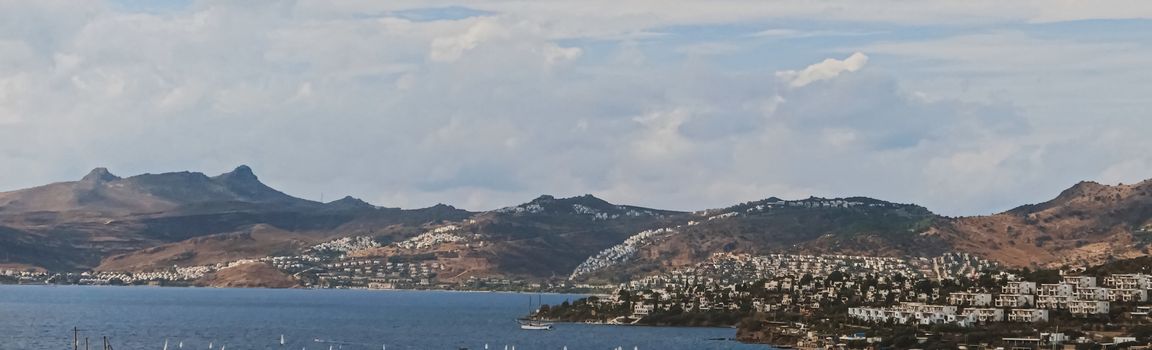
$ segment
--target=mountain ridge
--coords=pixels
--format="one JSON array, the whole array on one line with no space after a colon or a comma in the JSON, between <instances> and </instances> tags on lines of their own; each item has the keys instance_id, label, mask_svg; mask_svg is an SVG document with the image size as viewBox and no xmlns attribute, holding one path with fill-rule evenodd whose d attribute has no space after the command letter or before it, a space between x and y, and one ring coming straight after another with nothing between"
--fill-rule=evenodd
<instances>
[{"instance_id":1,"label":"mountain ridge","mask_svg":"<svg viewBox=\"0 0 1152 350\"><path fill-rule=\"evenodd\" d=\"M119 177L105 168L96 168L77 180L0 193L0 264L64 270L160 269L174 265L219 263L226 260L299 252L310 246L341 237L366 236L385 244L356 254L360 256L435 260L445 266L446 275L459 279L475 276L514 276L537 279L568 278L615 281L697 263L716 253L812 253L923 256L949 251L967 252L1012 266L1047 267L1101 262L1116 257L1148 256L1152 238L1152 181L1112 186L1086 181L1077 183L1046 202L1024 205L993 215L950 218L939 215L922 206L861 197L785 199L770 197L720 208L687 212L614 204L591 194L561 198L544 194L521 204L477 213L442 204L426 208L404 209L377 206L351 196L324 203L297 198L265 185L250 167L243 165L214 177L189 171Z\"/></svg>"}]
</instances>

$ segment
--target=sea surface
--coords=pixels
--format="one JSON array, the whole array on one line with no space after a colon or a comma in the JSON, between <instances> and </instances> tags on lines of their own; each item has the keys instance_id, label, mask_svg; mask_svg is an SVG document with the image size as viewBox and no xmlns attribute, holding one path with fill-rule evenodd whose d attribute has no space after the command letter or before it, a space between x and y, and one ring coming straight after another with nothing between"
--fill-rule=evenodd
<instances>
[{"instance_id":1,"label":"sea surface","mask_svg":"<svg viewBox=\"0 0 1152 350\"><path fill-rule=\"evenodd\" d=\"M101 336L108 336L115 350L162 349L167 338L169 349L209 349L210 342L215 350L278 349L281 335L286 339L284 349L423 349L488 349L499 350L514 346L516 350L559 349L680 349L765 349L769 348L714 338L735 338L734 328L674 328L568 324L558 324L553 331L521 331L514 319L527 313L530 297L551 304L578 299L578 295L416 291L304 290L62 286L0 286L0 349L71 350L73 326L80 328L81 350L85 336L89 338L93 349L101 349Z\"/></svg>"}]
</instances>

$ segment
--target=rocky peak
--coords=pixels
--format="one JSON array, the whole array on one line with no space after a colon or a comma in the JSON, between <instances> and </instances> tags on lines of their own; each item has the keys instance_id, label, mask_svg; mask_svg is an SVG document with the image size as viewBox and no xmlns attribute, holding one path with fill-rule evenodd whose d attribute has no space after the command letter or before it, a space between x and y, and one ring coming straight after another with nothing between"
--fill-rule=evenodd
<instances>
[{"instance_id":1,"label":"rocky peak","mask_svg":"<svg viewBox=\"0 0 1152 350\"><path fill-rule=\"evenodd\" d=\"M107 169L102 167L98 167L89 172L87 175L82 178L81 182L89 182L96 183L120 180L121 178L117 176L110 173Z\"/></svg>"},{"instance_id":2,"label":"rocky peak","mask_svg":"<svg viewBox=\"0 0 1152 350\"><path fill-rule=\"evenodd\" d=\"M375 206L360 199L350 196L346 196L338 200L327 203L327 205L332 206L346 208L375 208Z\"/></svg>"},{"instance_id":3,"label":"rocky peak","mask_svg":"<svg viewBox=\"0 0 1152 350\"><path fill-rule=\"evenodd\" d=\"M259 181L257 177L253 172L251 168L246 165L240 165L232 171L224 174L220 175L220 178L231 181L246 182L257 182Z\"/></svg>"},{"instance_id":4,"label":"rocky peak","mask_svg":"<svg viewBox=\"0 0 1152 350\"><path fill-rule=\"evenodd\" d=\"M1064 206L1073 205L1077 202L1082 202L1083 199L1090 199L1095 196L1100 192L1112 187L1091 181L1081 181L1063 191L1056 197L1048 201L1036 204L1029 204L1020 206L1005 212L1018 215L1024 215Z\"/></svg>"}]
</instances>

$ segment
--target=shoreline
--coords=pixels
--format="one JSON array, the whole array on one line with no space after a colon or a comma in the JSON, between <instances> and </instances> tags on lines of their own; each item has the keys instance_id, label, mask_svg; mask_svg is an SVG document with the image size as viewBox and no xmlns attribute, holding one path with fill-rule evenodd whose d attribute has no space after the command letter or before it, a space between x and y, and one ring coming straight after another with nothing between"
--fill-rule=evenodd
<instances>
[{"instance_id":1,"label":"shoreline","mask_svg":"<svg viewBox=\"0 0 1152 350\"><path fill-rule=\"evenodd\" d=\"M0 284L0 287L49 287L53 288L74 287L105 288L142 288L165 289L226 289L249 290L328 290L388 292L440 292L463 293L488 293L511 294L558 295L568 295L586 297L592 296L603 297L611 296L609 294L598 293L560 292L510 291L504 290L445 289L384 289L362 288L325 288L303 287L278 288L272 287L222 287L187 285L150 285L146 284L126 285L67 284L51 284L47 283L25 284L14 284Z\"/></svg>"},{"instance_id":2,"label":"shoreline","mask_svg":"<svg viewBox=\"0 0 1152 350\"><path fill-rule=\"evenodd\" d=\"M39 287L52 288L92 288L111 289L115 288L134 289L185 289L208 290L254 290L277 291L348 291L394 293L410 292L433 293L472 294L501 294L567 296L578 298L585 298L591 296L608 296L604 294L594 294L551 292L494 291L476 290L430 289L380 289L358 288L308 288L304 287L294 288L243 287L218 287L196 286L173 286L151 285L91 285L37 284L0 284L0 288L10 287L27 288ZM578 322L563 322L567 323L580 323Z\"/></svg>"}]
</instances>

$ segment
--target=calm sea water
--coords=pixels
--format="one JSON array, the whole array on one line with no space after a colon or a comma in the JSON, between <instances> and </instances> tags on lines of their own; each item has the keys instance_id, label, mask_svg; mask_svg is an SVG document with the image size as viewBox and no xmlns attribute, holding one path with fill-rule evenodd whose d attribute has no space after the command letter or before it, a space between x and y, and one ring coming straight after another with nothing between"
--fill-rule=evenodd
<instances>
[{"instance_id":1,"label":"calm sea water","mask_svg":"<svg viewBox=\"0 0 1152 350\"><path fill-rule=\"evenodd\" d=\"M422 349L484 349L485 343L494 350L514 345L517 350L560 349L612 349L619 346L629 349L761 349L768 348L711 338L734 338L736 330L723 328L671 328L560 324L552 331L521 331L513 319L527 313L529 294L398 291L227 289L124 287L0 286L0 349L71 349L72 327L81 328L81 337L90 336L94 350L100 348L100 336L108 335L117 350L162 349L165 338L169 339L169 349L176 350L181 341L184 349L207 349L210 341L218 349L279 349L280 334L286 337L286 349L381 349L384 344L389 350ZM574 295L541 295L544 302L553 304L578 298ZM318 343L316 339L333 342Z\"/></svg>"}]
</instances>

